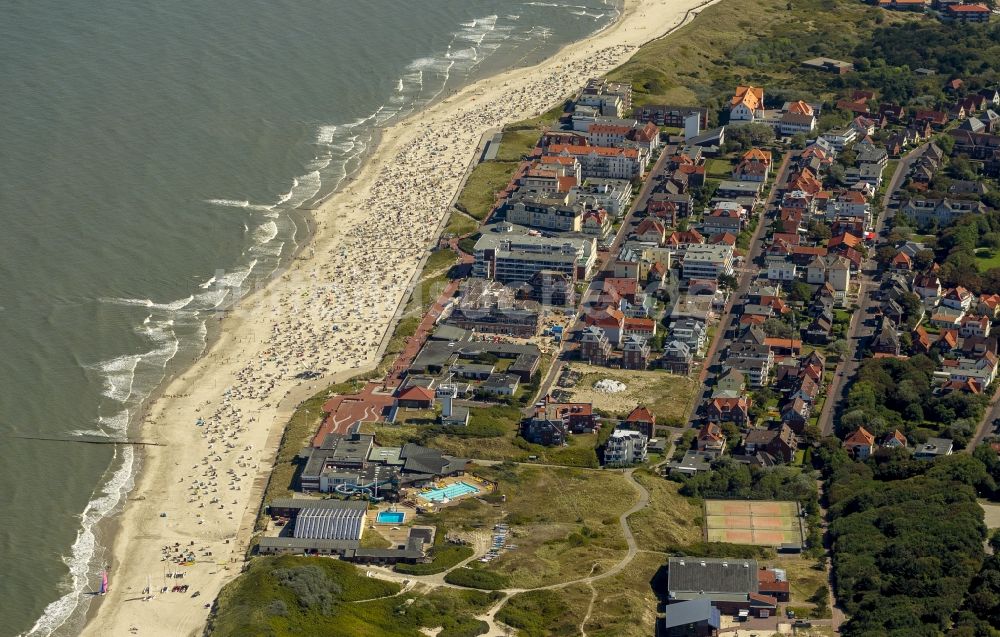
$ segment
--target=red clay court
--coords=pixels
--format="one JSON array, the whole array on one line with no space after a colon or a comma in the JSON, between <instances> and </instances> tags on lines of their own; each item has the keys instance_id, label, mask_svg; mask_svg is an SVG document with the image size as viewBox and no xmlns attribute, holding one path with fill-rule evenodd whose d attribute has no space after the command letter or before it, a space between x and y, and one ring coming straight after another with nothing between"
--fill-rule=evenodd
<instances>
[{"instance_id":1,"label":"red clay court","mask_svg":"<svg viewBox=\"0 0 1000 637\"><path fill-rule=\"evenodd\" d=\"M706 541L778 547L783 545L804 546L804 524L799 514L799 507L796 502L784 501L705 500Z\"/></svg>"}]
</instances>

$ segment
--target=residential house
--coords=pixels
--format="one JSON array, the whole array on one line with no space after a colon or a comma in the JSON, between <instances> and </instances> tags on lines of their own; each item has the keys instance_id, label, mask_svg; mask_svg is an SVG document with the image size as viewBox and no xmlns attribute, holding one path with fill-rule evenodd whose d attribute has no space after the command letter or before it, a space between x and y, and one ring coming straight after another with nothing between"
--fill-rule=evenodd
<instances>
[{"instance_id":1,"label":"residential house","mask_svg":"<svg viewBox=\"0 0 1000 637\"><path fill-rule=\"evenodd\" d=\"M656 420L654 415L649 409L642 405L637 405L628 415L625 420L620 423L619 428L632 430L641 432L649 439L654 438Z\"/></svg>"},{"instance_id":2,"label":"residential house","mask_svg":"<svg viewBox=\"0 0 1000 637\"><path fill-rule=\"evenodd\" d=\"M705 419L709 422L731 422L741 427L746 425L750 422L749 411L752 400L747 396L741 396L730 398L711 398L705 406Z\"/></svg>"},{"instance_id":3,"label":"residential house","mask_svg":"<svg viewBox=\"0 0 1000 637\"><path fill-rule=\"evenodd\" d=\"M897 429L896 429L889 433L884 434L880 443L883 448L893 449L904 448L908 447L908 442L905 436Z\"/></svg>"},{"instance_id":4,"label":"residential house","mask_svg":"<svg viewBox=\"0 0 1000 637\"><path fill-rule=\"evenodd\" d=\"M912 286L914 292L924 300L936 303L940 299L942 292L942 288L940 280L934 273L927 273L925 274L918 274L914 277Z\"/></svg>"},{"instance_id":5,"label":"residential house","mask_svg":"<svg viewBox=\"0 0 1000 637\"><path fill-rule=\"evenodd\" d=\"M788 425L782 424L775 428L769 429L754 429L747 433L744 439L744 444L747 454L752 455L762 451L782 460L787 463L793 459L797 444L795 433Z\"/></svg>"},{"instance_id":6,"label":"residential house","mask_svg":"<svg viewBox=\"0 0 1000 637\"><path fill-rule=\"evenodd\" d=\"M740 85L736 89L735 93L730 102L730 122L737 122L743 121L752 122L758 117L763 115L764 95L764 89L759 87L747 86Z\"/></svg>"},{"instance_id":7,"label":"residential house","mask_svg":"<svg viewBox=\"0 0 1000 637\"><path fill-rule=\"evenodd\" d=\"M844 442L844 447L856 460L865 460L871 455L874 449L875 437L863 427L860 427L847 436Z\"/></svg>"},{"instance_id":8,"label":"residential house","mask_svg":"<svg viewBox=\"0 0 1000 637\"><path fill-rule=\"evenodd\" d=\"M806 269L806 282L813 284L829 283L834 291L836 300L841 303L845 302L847 292L850 286L850 263L844 257L837 255L829 255L822 257L816 257L809 263Z\"/></svg>"},{"instance_id":9,"label":"residential house","mask_svg":"<svg viewBox=\"0 0 1000 637\"><path fill-rule=\"evenodd\" d=\"M698 451L711 454L716 457L720 456L724 453L727 443L727 439L720 425L715 422L708 422L702 426L698 433L696 440L696 444Z\"/></svg>"},{"instance_id":10,"label":"residential house","mask_svg":"<svg viewBox=\"0 0 1000 637\"><path fill-rule=\"evenodd\" d=\"M806 331L805 340L810 343L822 345L828 343L831 338L833 320L831 314L827 312L815 316L812 321L807 327Z\"/></svg>"},{"instance_id":11,"label":"residential house","mask_svg":"<svg viewBox=\"0 0 1000 637\"><path fill-rule=\"evenodd\" d=\"M747 387L746 376L738 370L733 368L729 368L722 373L717 379L714 389L713 396L721 396L730 397L742 395Z\"/></svg>"},{"instance_id":12,"label":"residential house","mask_svg":"<svg viewBox=\"0 0 1000 637\"><path fill-rule=\"evenodd\" d=\"M683 342L678 340L671 340L664 347L663 353L659 362L660 366L674 374L687 375L691 373L693 361L693 354L690 346Z\"/></svg>"},{"instance_id":13,"label":"residential house","mask_svg":"<svg viewBox=\"0 0 1000 637\"><path fill-rule=\"evenodd\" d=\"M612 346L617 347L621 344L624 333L625 316L621 311L613 307L607 307L592 311L585 314L584 321L586 325L600 328L606 335Z\"/></svg>"},{"instance_id":14,"label":"residential house","mask_svg":"<svg viewBox=\"0 0 1000 637\"><path fill-rule=\"evenodd\" d=\"M700 320L688 317L674 322L670 328L671 334L671 338L687 345L693 354L698 355L705 346L707 334L707 330L704 322Z\"/></svg>"},{"instance_id":15,"label":"residential house","mask_svg":"<svg viewBox=\"0 0 1000 637\"><path fill-rule=\"evenodd\" d=\"M975 337L985 338L989 336L991 327L991 322L986 316L965 315L960 321L959 326L959 335L964 338Z\"/></svg>"},{"instance_id":16,"label":"residential house","mask_svg":"<svg viewBox=\"0 0 1000 637\"><path fill-rule=\"evenodd\" d=\"M581 360L585 360L594 365L606 366L610 361L612 355L613 347L604 330L596 326L589 326L584 328L581 339L581 343L579 351Z\"/></svg>"},{"instance_id":17,"label":"residential house","mask_svg":"<svg viewBox=\"0 0 1000 637\"><path fill-rule=\"evenodd\" d=\"M623 351L622 366L627 369L640 370L644 370L648 368L650 356L650 347L645 339L639 336L631 335L626 338L623 347Z\"/></svg>"},{"instance_id":18,"label":"residential house","mask_svg":"<svg viewBox=\"0 0 1000 637\"><path fill-rule=\"evenodd\" d=\"M733 177L738 180L742 181L765 182L769 177L772 164L772 155L770 151L757 148L752 148L743 154L733 171Z\"/></svg>"},{"instance_id":19,"label":"residential house","mask_svg":"<svg viewBox=\"0 0 1000 637\"><path fill-rule=\"evenodd\" d=\"M873 352L898 356L900 353L900 342L896 324L890 317L882 315L879 319L874 338L871 343L870 347Z\"/></svg>"},{"instance_id":20,"label":"residential house","mask_svg":"<svg viewBox=\"0 0 1000 637\"><path fill-rule=\"evenodd\" d=\"M784 403L780 410L781 422L795 432L800 433L804 430L811 412L811 405L807 402L798 397Z\"/></svg>"},{"instance_id":21,"label":"residential house","mask_svg":"<svg viewBox=\"0 0 1000 637\"><path fill-rule=\"evenodd\" d=\"M948 289L944 294L941 300L941 306L961 310L968 312L971 307L975 297L969 290L961 286Z\"/></svg>"}]
</instances>

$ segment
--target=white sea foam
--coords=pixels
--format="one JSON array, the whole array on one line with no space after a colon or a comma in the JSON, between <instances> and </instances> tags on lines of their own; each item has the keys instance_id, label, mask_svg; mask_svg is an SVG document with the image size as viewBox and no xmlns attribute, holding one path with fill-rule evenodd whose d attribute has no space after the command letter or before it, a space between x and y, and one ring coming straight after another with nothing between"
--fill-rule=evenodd
<instances>
[{"instance_id":1,"label":"white sea foam","mask_svg":"<svg viewBox=\"0 0 1000 637\"><path fill-rule=\"evenodd\" d=\"M320 144L328 144L332 142L338 129L338 125L324 125L320 126L316 134L316 142Z\"/></svg>"},{"instance_id":2,"label":"white sea foam","mask_svg":"<svg viewBox=\"0 0 1000 637\"><path fill-rule=\"evenodd\" d=\"M98 574L91 569L97 546L93 528L100 521L115 511L133 485L134 449L129 445L115 446L114 463L121 462L118 468L111 477L95 494L81 515L81 527L71 548L70 555L62 557L69 570L69 590L58 599L47 605L42 615L24 637L48 637L71 617L78 606L83 592L93 588L91 581Z\"/></svg>"},{"instance_id":3,"label":"white sea foam","mask_svg":"<svg viewBox=\"0 0 1000 637\"><path fill-rule=\"evenodd\" d=\"M257 227L253 232L253 240L258 244L266 244L275 238L278 233L278 228L275 221L269 221Z\"/></svg>"},{"instance_id":4,"label":"white sea foam","mask_svg":"<svg viewBox=\"0 0 1000 637\"><path fill-rule=\"evenodd\" d=\"M300 176L294 180L295 185L291 191L291 195L282 203L287 203L288 208L296 208L318 193L322 185L322 179L319 171L313 171L304 175Z\"/></svg>"},{"instance_id":5,"label":"white sea foam","mask_svg":"<svg viewBox=\"0 0 1000 637\"><path fill-rule=\"evenodd\" d=\"M120 305L137 306L142 306L157 310L166 311L176 311L184 309L190 304L194 297L189 295L188 297L171 302L165 303L157 303L149 299L121 298L102 299L102 301Z\"/></svg>"},{"instance_id":6,"label":"white sea foam","mask_svg":"<svg viewBox=\"0 0 1000 637\"><path fill-rule=\"evenodd\" d=\"M134 379L135 370L141 358L141 355L124 355L96 364L93 368L101 373L103 386L102 394L106 397L121 403L125 403L131 395L131 390Z\"/></svg>"},{"instance_id":7,"label":"white sea foam","mask_svg":"<svg viewBox=\"0 0 1000 637\"><path fill-rule=\"evenodd\" d=\"M226 207L231 207L259 211L265 211L270 209L270 206L259 204L253 204L246 200L216 199L208 199L204 202L215 205Z\"/></svg>"}]
</instances>

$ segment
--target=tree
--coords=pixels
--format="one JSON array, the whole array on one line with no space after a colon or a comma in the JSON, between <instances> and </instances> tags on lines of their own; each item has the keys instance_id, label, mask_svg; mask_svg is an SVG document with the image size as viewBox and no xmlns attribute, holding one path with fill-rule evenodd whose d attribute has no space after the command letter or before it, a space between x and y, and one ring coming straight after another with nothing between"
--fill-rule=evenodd
<instances>
[{"instance_id":1,"label":"tree","mask_svg":"<svg viewBox=\"0 0 1000 637\"><path fill-rule=\"evenodd\" d=\"M922 271L929 269L934 262L935 256L933 250L927 249L918 251L914 256L913 262L916 269Z\"/></svg>"},{"instance_id":2,"label":"tree","mask_svg":"<svg viewBox=\"0 0 1000 637\"><path fill-rule=\"evenodd\" d=\"M895 257L899 254L899 250L892 246L887 245L878 248L876 252L875 259L881 268L887 268Z\"/></svg>"},{"instance_id":3,"label":"tree","mask_svg":"<svg viewBox=\"0 0 1000 637\"><path fill-rule=\"evenodd\" d=\"M841 359L844 359L849 353L850 349L846 340L842 339L838 339L829 345L830 350Z\"/></svg>"},{"instance_id":4,"label":"tree","mask_svg":"<svg viewBox=\"0 0 1000 637\"><path fill-rule=\"evenodd\" d=\"M723 274L718 277L718 282L720 286L726 289L731 290L735 290L738 285L738 280L735 275Z\"/></svg>"},{"instance_id":5,"label":"tree","mask_svg":"<svg viewBox=\"0 0 1000 637\"><path fill-rule=\"evenodd\" d=\"M791 283L788 299L792 301L805 302L809 301L813 295L813 290L811 286L801 281L795 281Z\"/></svg>"},{"instance_id":6,"label":"tree","mask_svg":"<svg viewBox=\"0 0 1000 637\"><path fill-rule=\"evenodd\" d=\"M809 239L818 243L830 239L832 235L832 232L829 225L825 223L820 223L813 221L809 223L807 230Z\"/></svg>"},{"instance_id":7,"label":"tree","mask_svg":"<svg viewBox=\"0 0 1000 637\"><path fill-rule=\"evenodd\" d=\"M795 337L795 332L791 326L779 319L771 318L765 321L763 325L764 332L771 337L783 338L790 339Z\"/></svg>"}]
</instances>

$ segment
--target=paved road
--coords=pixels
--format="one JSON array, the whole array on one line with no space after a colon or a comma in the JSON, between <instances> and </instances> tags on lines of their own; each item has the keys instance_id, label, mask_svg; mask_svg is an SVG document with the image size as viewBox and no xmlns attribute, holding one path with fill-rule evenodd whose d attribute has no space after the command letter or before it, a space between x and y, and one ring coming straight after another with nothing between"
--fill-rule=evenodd
<instances>
[{"instance_id":1,"label":"paved road","mask_svg":"<svg viewBox=\"0 0 1000 637\"><path fill-rule=\"evenodd\" d=\"M991 399L989 408L984 415L969 443L965 449L966 452L972 452L976 447L980 445L987 436L1000 432L1000 427L994 427L993 422L1000 417L1000 392L996 392Z\"/></svg>"},{"instance_id":2,"label":"paved road","mask_svg":"<svg viewBox=\"0 0 1000 637\"><path fill-rule=\"evenodd\" d=\"M722 362L718 359L719 353L729 344L724 334L733 322L732 309L736 301L745 297L753 280L760 271L755 262L761 255L763 248L763 237L770 220L770 213L776 196L787 177L787 171L793 152L787 152L779 167L775 181L765 201L757 227L751 239L749 249L739 276L737 289L732 292L721 315L715 335L704 360L698 381L705 391L701 396L696 396L691 411L689 420L692 425L698 422L698 411L704 398L710 392L706 387L707 380L715 374L710 370Z\"/></svg>"},{"instance_id":3,"label":"paved road","mask_svg":"<svg viewBox=\"0 0 1000 637\"><path fill-rule=\"evenodd\" d=\"M836 410L846 397L846 389L861 364L859 353L866 338L870 335L864 324L865 320L873 316L873 310L879 305L871 296L871 292L878 288L878 282L873 275L875 268L874 262L870 259L863 262L857 304L860 309L852 314L847 334L848 352L836 368L834 377L828 388L824 405L818 420L818 426L823 436L832 435ZM881 234L891 216L890 205L893 194L898 190L909 171L910 166L923 146L919 146L903 157L900 161L887 187L874 228L876 235L876 245L882 242Z\"/></svg>"}]
</instances>

